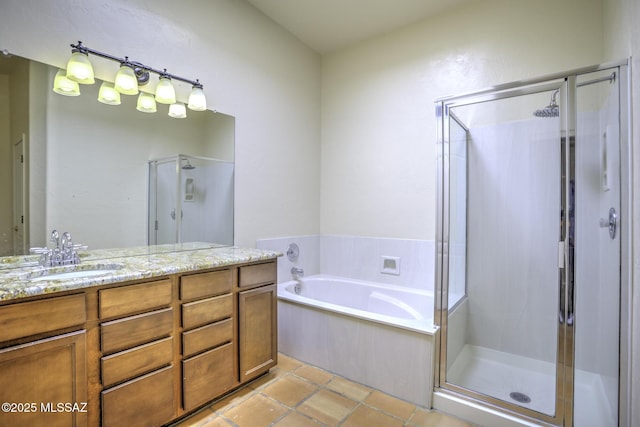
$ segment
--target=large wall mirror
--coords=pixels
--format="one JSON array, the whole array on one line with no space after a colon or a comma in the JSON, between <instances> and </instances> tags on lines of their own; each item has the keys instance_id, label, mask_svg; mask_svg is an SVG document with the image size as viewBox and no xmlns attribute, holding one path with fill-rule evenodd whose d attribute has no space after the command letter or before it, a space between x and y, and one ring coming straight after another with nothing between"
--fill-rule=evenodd
<instances>
[{"instance_id":1,"label":"large wall mirror","mask_svg":"<svg viewBox=\"0 0 640 427\"><path fill-rule=\"evenodd\" d=\"M143 113L136 110L137 97L122 95L122 104L118 106L105 105L97 101L99 82L93 85L81 85L81 95L72 98L52 92L52 84L57 68L17 56L0 54L0 205L0 256L27 254L30 247L46 247L51 229L71 232L75 242L88 245L89 249L123 248L170 242L173 238L194 239L215 245L233 245L233 209L234 117L211 111L196 112L188 110L185 120L167 116L168 106L159 104L157 113ZM182 212L179 218L183 228L179 233L163 233L169 236L160 241L151 233L158 225L166 231L176 220L176 203ZM159 207L151 203L164 196L175 204L162 213ZM151 170L158 165L169 166L161 179ZM205 206L216 206L218 210L213 215L195 205L201 202ZM198 226L216 230L203 239ZM192 167L184 168L186 158ZM190 211L198 214L188 218Z\"/></svg>"}]
</instances>

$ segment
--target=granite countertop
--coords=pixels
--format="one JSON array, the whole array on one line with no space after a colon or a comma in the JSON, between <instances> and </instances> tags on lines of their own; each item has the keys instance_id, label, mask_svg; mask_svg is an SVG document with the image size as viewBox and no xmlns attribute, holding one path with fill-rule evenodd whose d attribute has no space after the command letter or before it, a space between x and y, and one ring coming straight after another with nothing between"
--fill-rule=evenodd
<instances>
[{"instance_id":1,"label":"granite countertop","mask_svg":"<svg viewBox=\"0 0 640 427\"><path fill-rule=\"evenodd\" d=\"M280 252L256 249L217 246L206 244L187 244L185 245L169 245L89 251L81 256L82 262L76 265L46 268L41 266L20 266L16 257L1 260L4 268L0 269L0 302L27 297L133 280L152 278L162 276L243 263L274 259L282 255ZM94 276L66 278L47 277L51 274L88 270L110 270L104 274ZM15 268L6 268L13 262ZM20 261L24 262L26 257L21 257Z\"/></svg>"}]
</instances>

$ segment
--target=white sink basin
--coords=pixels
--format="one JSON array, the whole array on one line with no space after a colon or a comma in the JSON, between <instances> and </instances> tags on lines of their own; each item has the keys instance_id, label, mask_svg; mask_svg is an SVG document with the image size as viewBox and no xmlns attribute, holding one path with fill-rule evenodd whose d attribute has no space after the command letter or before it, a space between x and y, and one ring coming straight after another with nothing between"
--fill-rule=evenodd
<instances>
[{"instance_id":1,"label":"white sink basin","mask_svg":"<svg viewBox=\"0 0 640 427\"><path fill-rule=\"evenodd\" d=\"M68 271L52 272L47 272L40 276L29 278L30 282L37 282L55 280L60 280L78 278L83 278L104 275L112 273L123 267L116 264L116 266L101 266L94 269L88 269Z\"/></svg>"}]
</instances>

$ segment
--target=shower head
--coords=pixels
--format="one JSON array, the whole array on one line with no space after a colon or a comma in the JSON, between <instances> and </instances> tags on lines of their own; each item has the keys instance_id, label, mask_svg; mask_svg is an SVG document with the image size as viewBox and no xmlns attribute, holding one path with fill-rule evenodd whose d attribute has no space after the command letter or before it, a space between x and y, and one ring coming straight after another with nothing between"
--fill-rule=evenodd
<instances>
[{"instance_id":1,"label":"shower head","mask_svg":"<svg viewBox=\"0 0 640 427\"><path fill-rule=\"evenodd\" d=\"M188 159L184 159L186 162L182 167L183 170L191 170L195 169L195 166L191 165Z\"/></svg>"},{"instance_id":2,"label":"shower head","mask_svg":"<svg viewBox=\"0 0 640 427\"><path fill-rule=\"evenodd\" d=\"M533 114L534 116L544 118L549 118L558 117L559 113L558 106L550 105L542 109L536 110Z\"/></svg>"},{"instance_id":3,"label":"shower head","mask_svg":"<svg viewBox=\"0 0 640 427\"><path fill-rule=\"evenodd\" d=\"M542 109L537 110L532 114L537 117L548 118L559 117L559 109L558 105L556 101L556 96L559 91L559 88L553 92L550 104Z\"/></svg>"}]
</instances>

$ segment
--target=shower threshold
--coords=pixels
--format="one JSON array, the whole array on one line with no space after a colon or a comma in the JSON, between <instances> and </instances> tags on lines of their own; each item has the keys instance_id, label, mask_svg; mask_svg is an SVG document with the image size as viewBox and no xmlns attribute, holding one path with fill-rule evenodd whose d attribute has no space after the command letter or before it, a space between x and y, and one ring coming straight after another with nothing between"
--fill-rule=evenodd
<instances>
[{"instance_id":1,"label":"shower threshold","mask_svg":"<svg viewBox=\"0 0 640 427\"><path fill-rule=\"evenodd\" d=\"M466 344L449 369L447 376L447 382L548 415L554 415L555 399L555 364L482 347ZM582 407L574 412L574 425L578 427L591 425L608 426L618 425L610 405L609 392L607 394L605 385L608 381L600 375L576 369L575 378L575 399Z\"/></svg>"}]
</instances>

